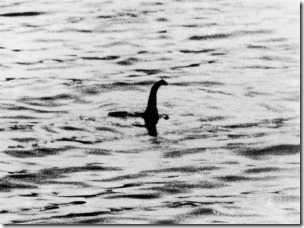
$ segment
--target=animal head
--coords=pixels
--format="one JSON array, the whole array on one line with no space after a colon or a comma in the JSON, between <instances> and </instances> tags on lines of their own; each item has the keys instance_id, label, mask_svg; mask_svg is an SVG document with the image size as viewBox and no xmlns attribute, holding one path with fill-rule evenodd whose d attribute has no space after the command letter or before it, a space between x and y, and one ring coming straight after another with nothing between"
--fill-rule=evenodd
<instances>
[{"instance_id":1,"label":"animal head","mask_svg":"<svg viewBox=\"0 0 304 228\"><path fill-rule=\"evenodd\" d=\"M168 83L164 80L163 79L158 82L160 86L161 85L168 85Z\"/></svg>"}]
</instances>

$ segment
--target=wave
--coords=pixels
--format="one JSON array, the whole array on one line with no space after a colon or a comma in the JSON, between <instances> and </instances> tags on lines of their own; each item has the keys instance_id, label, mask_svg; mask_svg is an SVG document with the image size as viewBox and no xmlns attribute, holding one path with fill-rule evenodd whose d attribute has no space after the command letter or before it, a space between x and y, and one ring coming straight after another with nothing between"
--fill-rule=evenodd
<instances>
[{"instance_id":1,"label":"wave","mask_svg":"<svg viewBox=\"0 0 304 228\"><path fill-rule=\"evenodd\" d=\"M271 146L264 148L249 148L247 149L245 148L238 152L238 154L252 158L257 159L261 159L271 155L273 156L277 156L292 155L300 153L301 147L300 145L284 144L280 145L277 145Z\"/></svg>"},{"instance_id":2,"label":"wave","mask_svg":"<svg viewBox=\"0 0 304 228\"><path fill-rule=\"evenodd\" d=\"M46 13L42 12L28 11L30 12L26 12L10 13L0 14L0 17L28 17L37 16L45 14Z\"/></svg>"}]
</instances>

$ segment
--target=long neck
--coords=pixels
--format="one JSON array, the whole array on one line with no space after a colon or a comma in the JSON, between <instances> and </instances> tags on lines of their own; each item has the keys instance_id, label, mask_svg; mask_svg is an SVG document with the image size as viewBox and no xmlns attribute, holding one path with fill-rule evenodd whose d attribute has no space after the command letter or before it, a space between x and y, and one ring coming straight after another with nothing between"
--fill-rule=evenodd
<instances>
[{"instance_id":1,"label":"long neck","mask_svg":"<svg viewBox=\"0 0 304 228\"><path fill-rule=\"evenodd\" d=\"M149 110L157 110L157 92L160 86L158 85L154 85L151 89L149 97L148 104L146 111Z\"/></svg>"}]
</instances>

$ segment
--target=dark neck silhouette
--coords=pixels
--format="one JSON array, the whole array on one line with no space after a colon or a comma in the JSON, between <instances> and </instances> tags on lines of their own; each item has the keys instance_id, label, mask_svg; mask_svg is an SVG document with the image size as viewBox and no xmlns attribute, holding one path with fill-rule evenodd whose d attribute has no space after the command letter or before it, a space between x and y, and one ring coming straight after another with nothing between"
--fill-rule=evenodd
<instances>
[{"instance_id":1,"label":"dark neck silhouette","mask_svg":"<svg viewBox=\"0 0 304 228\"><path fill-rule=\"evenodd\" d=\"M168 83L164 80L160 80L153 85L150 92L148 103L146 110L143 115L145 122L145 124L149 132L149 134L154 136L157 135L156 126L157 122L158 124L159 117L157 107L157 92L161 85L168 85Z\"/></svg>"},{"instance_id":2,"label":"dark neck silhouette","mask_svg":"<svg viewBox=\"0 0 304 228\"><path fill-rule=\"evenodd\" d=\"M168 85L168 83L164 80L160 80L153 85L151 89L148 101L148 104L146 109L144 113L137 112L133 113L130 113L126 111L121 111L109 112L107 116L123 118L130 117L140 117L144 118L145 124L146 125L139 125L148 129L148 133L152 136L156 136L157 134L156 125L158 122L160 116L159 116L157 108L157 92L161 85ZM169 119L168 115L161 115L164 119Z\"/></svg>"}]
</instances>

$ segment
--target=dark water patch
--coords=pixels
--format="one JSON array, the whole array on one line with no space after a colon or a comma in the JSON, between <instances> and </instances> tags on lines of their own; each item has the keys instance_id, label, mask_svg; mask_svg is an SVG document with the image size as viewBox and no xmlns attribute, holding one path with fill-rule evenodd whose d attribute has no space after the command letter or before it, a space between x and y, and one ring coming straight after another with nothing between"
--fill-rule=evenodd
<instances>
[{"instance_id":1,"label":"dark water patch","mask_svg":"<svg viewBox=\"0 0 304 228\"><path fill-rule=\"evenodd\" d=\"M100 218L86 219L82 219L77 221L77 224L84 224L88 225L89 223L89 225L96 224L109 224L113 223L114 220L112 218L108 218L102 217L104 218Z\"/></svg>"},{"instance_id":2,"label":"dark water patch","mask_svg":"<svg viewBox=\"0 0 304 228\"><path fill-rule=\"evenodd\" d=\"M70 78L67 80L71 80L73 84L82 84L83 80L82 79Z\"/></svg>"},{"instance_id":3,"label":"dark water patch","mask_svg":"<svg viewBox=\"0 0 304 228\"><path fill-rule=\"evenodd\" d=\"M49 61L53 62L57 62L60 63L64 62L64 60L58 59L44 59L46 60L42 60L35 62L16 62L16 64L21 65L31 65L42 64L46 62L51 62Z\"/></svg>"},{"instance_id":4,"label":"dark water patch","mask_svg":"<svg viewBox=\"0 0 304 228\"><path fill-rule=\"evenodd\" d=\"M136 72L140 72L144 73L148 75L152 75L157 74L163 72L161 70L157 69L135 69Z\"/></svg>"},{"instance_id":5,"label":"dark water patch","mask_svg":"<svg viewBox=\"0 0 304 228\"><path fill-rule=\"evenodd\" d=\"M211 52L217 50L215 49L204 49L200 50L180 50L181 53L187 53L191 54L200 53L206 53Z\"/></svg>"},{"instance_id":6,"label":"dark water patch","mask_svg":"<svg viewBox=\"0 0 304 228\"><path fill-rule=\"evenodd\" d=\"M130 207L123 207L119 208L109 208L111 212L120 212L125 211L134 210L134 208Z\"/></svg>"},{"instance_id":7,"label":"dark water patch","mask_svg":"<svg viewBox=\"0 0 304 228\"><path fill-rule=\"evenodd\" d=\"M21 24L25 27L33 28L37 28L41 26L38 25L35 25L27 23L25 23Z\"/></svg>"},{"instance_id":8,"label":"dark water patch","mask_svg":"<svg viewBox=\"0 0 304 228\"><path fill-rule=\"evenodd\" d=\"M40 194L33 192L29 194L20 195L20 196L25 197L36 197Z\"/></svg>"},{"instance_id":9,"label":"dark water patch","mask_svg":"<svg viewBox=\"0 0 304 228\"><path fill-rule=\"evenodd\" d=\"M41 127L44 131L45 130L48 132L57 134L58 132L50 128L52 127L48 126L43 126Z\"/></svg>"},{"instance_id":10,"label":"dark water patch","mask_svg":"<svg viewBox=\"0 0 304 228\"><path fill-rule=\"evenodd\" d=\"M60 129L61 129L69 131L85 131L85 129L73 127L71 126L63 126L65 127L60 127Z\"/></svg>"},{"instance_id":11,"label":"dark water patch","mask_svg":"<svg viewBox=\"0 0 304 228\"><path fill-rule=\"evenodd\" d=\"M33 129L34 125L15 125L10 127L9 126L9 130L14 131L20 131L31 132L35 131Z\"/></svg>"},{"instance_id":12,"label":"dark water patch","mask_svg":"<svg viewBox=\"0 0 304 228\"><path fill-rule=\"evenodd\" d=\"M138 16L138 15L134 13L119 13L118 16L125 17L125 16L135 18L139 17Z\"/></svg>"},{"instance_id":13,"label":"dark water patch","mask_svg":"<svg viewBox=\"0 0 304 228\"><path fill-rule=\"evenodd\" d=\"M199 121L202 122L207 122L218 121L222 120L227 119L227 117L221 116L209 116L211 117L200 118Z\"/></svg>"},{"instance_id":14,"label":"dark water patch","mask_svg":"<svg viewBox=\"0 0 304 228\"><path fill-rule=\"evenodd\" d=\"M149 52L147 51L141 51L137 52L137 54L147 54Z\"/></svg>"},{"instance_id":15,"label":"dark water patch","mask_svg":"<svg viewBox=\"0 0 304 228\"><path fill-rule=\"evenodd\" d=\"M167 185L156 187L145 188L147 189L145 190L150 190L160 192L164 192L162 193L177 195L175 194L187 193L191 190L183 188L177 186L173 186L170 184L165 184Z\"/></svg>"},{"instance_id":16,"label":"dark water patch","mask_svg":"<svg viewBox=\"0 0 304 228\"><path fill-rule=\"evenodd\" d=\"M162 30L157 33L163 33L161 34L166 33L168 32L166 30Z\"/></svg>"},{"instance_id":17,"label":"dark water patch","mask_svg":"<svg viewBox=\"0 0 304 228\"><path fill-rule=\"evenodd\" d=\"M25 147L21 145L16 145L18 146L8 146L8 149L13 149L11 148L15 149L20 148L18 149L23 148Z\"/></svg>"},{"instance_id":18,"label":"dark water patch","mask_svg":"<svg viewBox=\"0 0 304 228\"><path fill-rule=\"evenodd\" d=\"M266 46L258 45L253 45L251 44L246 47L249 49L267 49L267 47Z\"/></svg>"},{"instance_id":19,"label":"dark water patch","mask_svg":"<svg viewBox=\"0 0 304 228\"><path fill-rule=\"evenodd\" d=\"M104 155L106 156L111 155L111 151L102 149L91 149L86 152L87 154L100 155Z\"/></svg>"},{"instance_id":20,"label":"dark water patch","mask_svg":"<svg viewBox=\"0 0 304 228\"><path fill-rule=\"evenodd\" d=\"M156 38L160 39L170 39L171 37L167 35L161 35ZM160 58L160 60L167 61L165 60L170 60L170 58L166 58L162 57L164 58Z\"/></svg>"},{"instance_id":21,"label":"dark water patch","mask_svg":"<svg viewBox=\"0 0 304 228\"><path fill-rule=\"evenodd\" d=\"M213 53L210 55L214 56L218 56L225 55L228 53L221 53L217 52L219 53Z\"/></svg>"},{"instance_id":22,"label":"dark water patch","mask_svg":"<svg viewBox=\"0 0 304 228\"><path fill-rule=\"evenodd\" d=\"M87 95L97 95L101 93L107 92L111 92L117 90L121 91L122 90L139 90L139 88L135 85L139 85L137 84L133 84L125 82L116 82L118 83L104 84L98 84L92 85L82 86L78 88L81 92Z\"/></svg>"},{"instance_id":23,"label":"dark water patch","mask_svg":"<svg viewBox=\"0 0 304 228\"><path fill-rule=\"evenodd\" d=\"M31 12L26 12L10 13L0 14L0 16L5 17L25 17L38 16L46 13L41 12L37 12L31 11L33 12L29 11Z\"/></svg>"},{"instance_id":24,"label":"dark water patch","mask_svg":"<svg viewBox=\"0 0 304 228\"><path fill-rule=\"evenodd\" d=\"M15 78L6 78L6 81L10 81L15 80Z\"/></svg>"},{"instance_id":25,"label":"dark water patch","mask_svg":"<svg viewBox=\"0 0 304 228\"><path fill-rule=\"evenodd\" d=\"M176 181L172 182L167 182L162 186L158 186L146 188L144 189L149 190L160 192L162 192L168 194L176 194L187 193L195 189L213 189L223 187L224 185L223 183L215 182L202 181L198 183L194 184L186 183L188 182L179 181Z\"/></svg>"},{"instance_id":26,"label":"dark water patch","mask_svg":"<svg viewBox=\"0 0 304 228\"><path fill-rule=\"evenodd\" d=\"M87 60L115 60L121 57L119 56L109 55L111 56L99 57L81 57L82 59Z\"/></svg>"},{"instance_id":27,"label":"dark water patch","mask_svg":"<svg viewBox=\"0 0 304 228\"><path fill-rule=\"evenodd\" d=\"M150 170L147 172L160 173L172 172L185 173L197 173L207 171L216 170L220 168L213 166L200 167L190 166L185 166L183 167L175 167L163 169L155 170Z\"/></svg>"},{"instance_id":28,"label":"dark water patch","mask_svg":"<svg viewBox=\"0 0 304 228\"><path fill-rule=\"evenodd\" d=\"M166 18L162 17L161 18L157 18L156 21L161 22L166 22L170 21Z\"/></svg>"},{"instance_id":29,"label":"dark water patch","mask_svg":"<svg viewBox=\"0 0 304 228\"><path fill-rule=\"evenodd\" d=\"M184 24L186 25L181 25L181 27L192 28L200 27L200 25L198 24Z\"/></svg>"},{"instance_id":30,"label":"dark water patch","mask_svg":"<svg viewBox=\"0 0 304 228\"><path fill-rule=\"evenodd\" d=\"M269 119L263 120L257 123L245 123L222 126L225 128L235 129L236 128L247 128L263 126L264 127L274 128L278 128L283 126L287 123L284 123L292 118L277 118L273 119ZM262 133L258 133L253 135L255 137L260 137Z\"/></svg>"},{"instance_id":31,"label":"dark water patch","mask_svg":"<svg viewBox=\"0 0 304 228\"><path fill-rule=\"evenodd\" d=\"M213 81L192 81L194 82L189 81L185 82L187 81L183 82L180 82L170 83L170 85L179 86L200 86L204 87L219 86L225 85L224 83Z\"/></svg>"},{"instance_id":32,"label":"dark water patch","mask_svg":"<svg viewBox=\"0 0 304 228\"><path fill-rule=\"evenodd\" d=\"M269 96L270 94L271 93L261 92L254 91L250 91L246 93L245 96L251 97L262 96Z\"/></svg>"},{"instance_id":33,"label":"dark water patch","mask_svg":"<svg viewBox=\"0 0 304 228\"><path fill-rule=\"evenodd\" d=\"M126 184L125 184L121 186L113 188L114 189L130 188L135 187L142 186L142 184L130 183Z\"/></svg>"},{"instance_id":34,"label":"dark water patch","mask_svg":"<svg viewBox=\"0 0 304 228\"><path fill-rule=\"evenodd\" d=\"M4 153L10 156L20 158L27 158L38 157L42 157L59 154L59 153L70 149L72 149L67 147L59 148L45 148L39 147L41 148L35 148L28 150L22 150L24 149L16 150L5 150Z\"/></svg>"},{"instance_id":35,"label":"dark water patch","mask_svg":"<svg viewBox=\"0 0 304 228\"><path fill-rule=\"evenodd\" d=\"M186 135L183 139L184 140L189 140L200 139L204 139L208 138L215 137L214 135L204 134L190 134Z\"/></svg>"},{"instance_id":36,"label":"dark water patch","mask_svg":"<svg viewBox=\"0 0 304 228\"><path fill-rule=\"evenodd\" d=\"M224 198L237 197L234 195L206 195L206 197L211 198Z\"/></svg>"},{"instance_id":37,"label":"dark water patch","mask_svg":"<svg viewBox=\"0 0 304 228\"><path fill-rule=\"evenodd\" d=\"M0 214L5 214L10 212L7 210L0 210Z\"/></svg>"},{"instance_id":38,"label":"dark water patch","mask_svg":"<svg viewBox=\"0 0 304 228\"><path fill-rule=\"evenodd\" d=\"M126 77L134 78L138 77L142 77L142 75L138 75L133 74L129 75Z\"/></svg>"},{"instance_id":39,"label":"dark water patch","mask_svg":"<svg viewBox=\"0 0 304 228\"><path fill-rule=\"evenodd\" d=\"M18 100L21 102L35 106L44 106L51 107L58 106L57 102L69 100L78 100L78 97L74 96L76 95L66 94L59 94L51 96L35 97L23 97ZM43 110L39 110L37 111L44 112L63 112L61 111L51 111ZM30 108L26 107L19 107L22 108L26 108L30 110ZM36 111L36 109L33 109L33 111Z\"/></svg>"},{"instance_id":40,"label":"dark water patch","mask_svg":"<svg viewBox=\"0 0 304 228\"><path fill-rule=\"evenodd\" d=\"M137 173L139 174L135 174L123 175L114 177L105 179L102 179L102 181L108 182L117 181L130 180L135 179L139 179L145 177L149 176L148 175L147 173Z\"/></svg>"},{"instance_id":41,"label":"dark water patch","mask_svg":"<svg viewBox=\"0 0 304 228\"><path fill-rule=\"evenodd\" d=\"M165 4L162 2L154 2L152 1L148 2L149 1L140 3L142 6L160 6Z\"/></svg>"},{"instance_id":42,"label":"dark water patch","mask_svg":"<svg viewBox=\"0 0 304 228\"><path fill-rule=\"evenodd\" d=\"M234 129L239 128L247 128L256 127L260 125L257 123L242 123L244 124L240 124L228 125L222 127L227 128Z\"/></svg>"},{"instance_id":43,"label":"dark water patch","mask_svg":"<svg viewBox=\"0 0 304 228\"><path fill-rule=\"evenodd\" d=\"M232 175L229 175L220 177L216 178L222 181L229 182L233 182L248 181L253 179L251 178L242 176Z\"/></svg>"},{"instance_id":44,"label":"dark water patch","mask_svg":"<svg viewBox=\"0 0 304 228\"><path fill-rule=\"evenodd\" d=\"M59 141L68 142L75 142L87 145L88 144L92 144L96 143L92 141L78 140L77 141L76 137L68 138L63 137L65 138L56 139L56 141L61 142Z\"/></svg>"},{"instance_id":45,"label":"dark water patch","mask_svg":"<svg viewBox=\"0 0 304 228\"><path fill-rule=\"evenodd\" d=\"M73 23L71 24L78 23L84 20L84 18L83 17L79 17L71 16L66 19L68 23Z\"/></svg>"},{"instance_id":46,"label":"dark water patch","mask_svg":"<svg viewBox=\"0 0 304 228\"><path fill-rule=\"evenodd\" d=\"M21 115L17 115L15 116L4 116L0 117L0 119L20 119L27 120L42 119L40 118L29 116Z\"/></svg>"},{"instance_id":47,"label":"dark water patch","mask_svg":"<svg viewBox=\"0 0 304 228\"><path fill-rule=\"evenodd\" d=\"M180 66L172 67L170 69L174 70L183 68L187 68L198 67L200 66L200 63L197 63L188 65L184 66Z\"/></svg>"},{"instance_id":48,"label":"dark water patch","mask_svg":"<svg viewBox=\"0 0 304 228\"><path fill-rule=\"evenodd\" d=\"M214 93L226 95L233 96L233 94L224 92L222 91L218 91L206 89L200 88L199 90L205 91L209 93Z\"/></svg>"},{"instance_id":49,"label":"dark water patch","mask_svg":"<svg viewBox=\"0 0 304 228\"><path fill-rule=\"evenodd\" d=\"M181 25L181 27L190 28L205 27L209 27L216 26L219 24L215 23L202 23L198 24L187 24Z\"/></svg>"},{"instance_id":50,"label":"dark water patch","mask_svg":"<svg viewBox=\"0 0 304 228\"><path fill-rule=\"evenodd\" d=\"M199 207L204 205L208 205L223 204L234 204L234 202L232 201L219 201L207 202L191 201L180 201L178 202L172 202L167 204L166 206L170 208L174 208L189 207Z\"/></svg>"},{"instance_id":51,"label":"dark water patch","mask_svg":"<svg viewBox=\"0 0 304 228\"><path fill-rule=\"evenodd\" d=\"M113 117L123 118L130 117L143 117L143 113L135 112L136 113L131 113L124 111L118 111L116 112L110 112L109 111L108 116Z\"/></svg>"},{"instance_id":52,"label":"dark water patch","mask_svg":"<svg viewBox=\"0 0 304 228\"><path fill-rule=\"evenodd\" d=\"M106 19L110 19L115 17L112 15L99 15L101 16L97 16L97 18Z\"/></svg>"},{"instance_id":53,"label":"dark water patch","mask_svg":"<svg viewBox=\"0 0 304 228\"><path fill-rule=\"evenodd\" d=\"M225 162L220 163L222 164L235 165L241 164L239 162L235 161L227 161Z\"/></svg>"},{"instance_id":54,"label":"dark water patch","mask_svg":"<svg viewBox=\"0 0 304 228\"><path fill-rule=\"evenodd\" d=\"M82 167L74 167L58 168L56 167L39 170L37 173L32 173L20 174L8 175L2 178L3 180L8 181L12 183L17 180L20 181L27 182L33 184L63 184L80 185L84 187L88 187L89 186L81 182L69 182L53 181L53 179L63 178L68 174L72 173L85 172L91 172L112 171L116 171L120 169L116 168L109 167L91 166L84 166Z\"/></svg>"},{"instance_id":55,"label":"dark water patch","mask_svg":"<svg viewBox=\"0 0 304 228\"><path fill-rule=\"evenodd\" d=\"M103 127L96 127L95 129L98 131L106 131L115 133L119 133L115 128Z\"/></svg>"},{"instance_id":56,"label":"dark water patch","mask_svg":"<svg viewBox=\"0 0 304 228\"><path fill-rule=\"evenodd\" d=\"M245 148L238 152L240 154L244 156L247 156L254 159L260 159L266 156L275 155L275 156L294 155L300 153L301 148L300 145L284 144L280 145L276 145L264 148L248 148L250 149Z\"/></svg>"},{"instance_id":57,"label":"dark water patch","mask_svg":"<svg viewBox=\"0 0 304 228\"><path fill-rule=\"evenodd\" d=\"M273 67L262 65L254 65L252 66L246 66L242 68L247 69L261 69L265 70L278 69L285 69L288 67Z\"/></svg>"},{"instance_id":58,"label":"dark water patch","mask_svg":"<svg viewBox=\"0 0 304 228\"><path fill-rule=\"evenodd\" d=\"M27 170L19 170L21 171L9 172L7 173L14 174L22 174L27 173Z\"/></svg>"},{"instance_id":59,"label":"dark water patch","mask_svg":"<svg viewBox=\"0 0 304 228\"><path fill-rule=\"evenodd\" d=\"M168 224L166 225L173 224L171 225L176 224L177 224L178 221L171 219L165 219L163 220L158 220L152 223L154 225L163 225Z\"/></svg>"},{"instance_id":60,"label":"dark water patch","mask_svg":"<svg viewBox=\"0 0 304 228\"><path fill-rule=\"evenodd\" d=\"M262 173L271 172L278 171L282 170L282 169L274 167L266 167L264 168L254 168L245 170L245 173L253 174Z\"/></svg>"},{"instance_id":61,"label":"dark water patch","mask_svg":"<svg viewBox=\"0 0 304 228\"><path fill-rule=\"evenodd\" d=\"M53 204L45 206L43 210L40 211L43 211L50 210L59 209L60 207L56 204Z\"/></svg>"},{"instance_id":62,"label":"dark water patch","mask_svg":"<svg viewBox=\"0 0 304 228\"><path fill-rule=\"evenodd\" d=\"M59 168L61 169L56 168L56 172L60 171L62 173L69 173L84 172L88 172L95 171L93 172L106 171L121 171L121 169L116 167L105 167L93 165L86 165L88 166L75 167Z\"/></svg>"},{"instance_id":63,"label":"dark water patch","mask_svg":"<svg viewBox=\"0 0 304 228\"><path fill-rule=\"evenodd\" d=\"M248 135L240 134L228 134L227 137L231 139L235 139L244 138L248 137Z\"/></svg>"},{"instance_id":64,"label":"dark water patch","mask_svg":"<svg viewBox=\"0 0 304 228\"><path fill-rule=\"evenodd\" d=\"M240 30L242 31L238 31L231 33L220 33L209 35L197 36L199 35L192 36L188 39L190 40L194 40L198 41L201 40L218 39L225 39L230 37L246 35L253 35L268 34L272 32L269 30L251 30L253 31L247 30Z\"/></svg>"},{"instance_id":65,"label":"dark water patch","mask_svg":"<svg viewBox=\"0 0 304 228\"><path fill-rule=\"evenodd\" d=\"M135 63L139 61L137 58L128 58L128 59L120 61L117 62L118 65L122 65L127 66L133 65Z\"/></svg>"},{"instance_id":66,"label":"dark water patch","mask_svg":"<svg viewBox=\"0 0 304 228\"><path fill-rule=\"evenodd\" d=\"M113 192L112 190L106 190L106 191L94 194L82 195L68 195L60 196L58 197L71 198L95 198L102 195L114 193Z\"/></svg>"},{"instance_id":67,"label":"dark water patch","mask_svg":"<svg viewBox=\"0 0 304 228\"><path fill-rule=\"evenodd\" d=\"M43 110L41 109L28 107L24 106L12 105L13 106L8 106L4 109L15 111L31 111L37 113L66 113L65 111L53 110Z\"/></svg>"},{"instance_id":68,"label":"dark water patch","mask_svg":"<svg viewBox=\"0 0 304 228\"><path fill-rule=\"evenodd\" d=\"M57 203L53 204L52 204L45 206L43 210L40 211L52 210L61 208L63 206L78 205L86 204L86 201L73 201L71 202L65 203L55 204Z\"/></svg>"},{"instance_id":69,"label":"dark water patch","mask_svg":"<svg viewBox=\"0 0 304 228\"><path fill-rule=\"evenodd\" d=\"M191 154L200 153L206 151L207 148L192 148L192 149L176 150L167 152L164 154L164 158L175 158L182 157L182 156Z\"/></svg>"},{"instance_id":70,"label":"dark water patch","mask_svg":"<svg viewBox=\"0 0 304 228\"><path fill-rule=\"evenodd\" d=\"M4 177L0 179L0 192L7 192L11 191L15 189L36 189L37 187L33 185L21 183L19 183L13 180L10 180L5 177Z\"/></svg>"},{"instance_id":71,"label":"dark water patch","mask_svg":"<svg viewBox=\"0 0 304 228\"><path fill-rule=\"evenodd\" d=\"M161 197L161 195L159 194L153 193L155 194L131 194L119 195L104 197L107 199L117 199L122 198L133 199L148 200L157 199Z\"/></svg>"},{"instance_id":72,"label":"dark water patch","mask_svg":"<svg viewBox=\"0 0 304 228\"><path fill-rule=\"evenodd\" d=\"M107 211L96 211L98 212L94 212L80 213L71 213L66 215L58 216L53 216L49 219L56 218L56 219L59 218L61 219L62 217L63 219L70 218L75 218L75 219L79 217L85 217L96 216L108 214L111 214L111 212Z\"/></svg>"},{"instance_id":73,"label":"dark water patch","mask_svg":"<svg viewBox=\"0 0 304 228\"><path fill-rule=\"evenodd\" d=\"M230 34L226 34L222 33L224 34L215 34L211 35L197 36L198 35L194 36L192 36L188 39L191 40L201 40L216 39L223 39L228 38L232 35Z\"/></svg>"},{"instance_id":74,"label":"dark water patch","mask_svg":"<svg viewBox=\"0 0 304 228\"><path fill-rule=\"evenodd\" d=\"M291 120L294 118L275 118L273 119L268 119L262 120L262 124L265 124L270 125L268 124L275 125L276 127L280 127L284 125L285 124L286 124L285 122L289 120Z\"/></svg>"},{"instance_id":75,"label":"dark water patch","mask_svg":"<svg viewBox=\"0 0 304 228\"><path fill-rule=\"evenodd\" d=\"M82 29L67 28L63 29L56 32L60 33L72 32L79 33L94 33L94 30Z\"/></svg>"},{"instance_id":76,"label":"dark water patch","mask_svg":"<svg viewBox=\"0 0 304 228\"><path fill-rule=\"evenodd\" d=\"M203 216L212 215L220 214L217 211L211 208L198 208L200 209L196 209L189 213L189 215L194 216L200 216L205 215Z\"/></svg>"},{"instance_id":77,"label":"dark water patch","mask_svg":"<svg viewBox=\"0 0 304 228\"><path fill-rule=\"evenodd\" d=\"M242 192L239 194L246 195L256 194L258 192L252 191L245 191L247 192Z\"/></svg>"}]
</instances>

